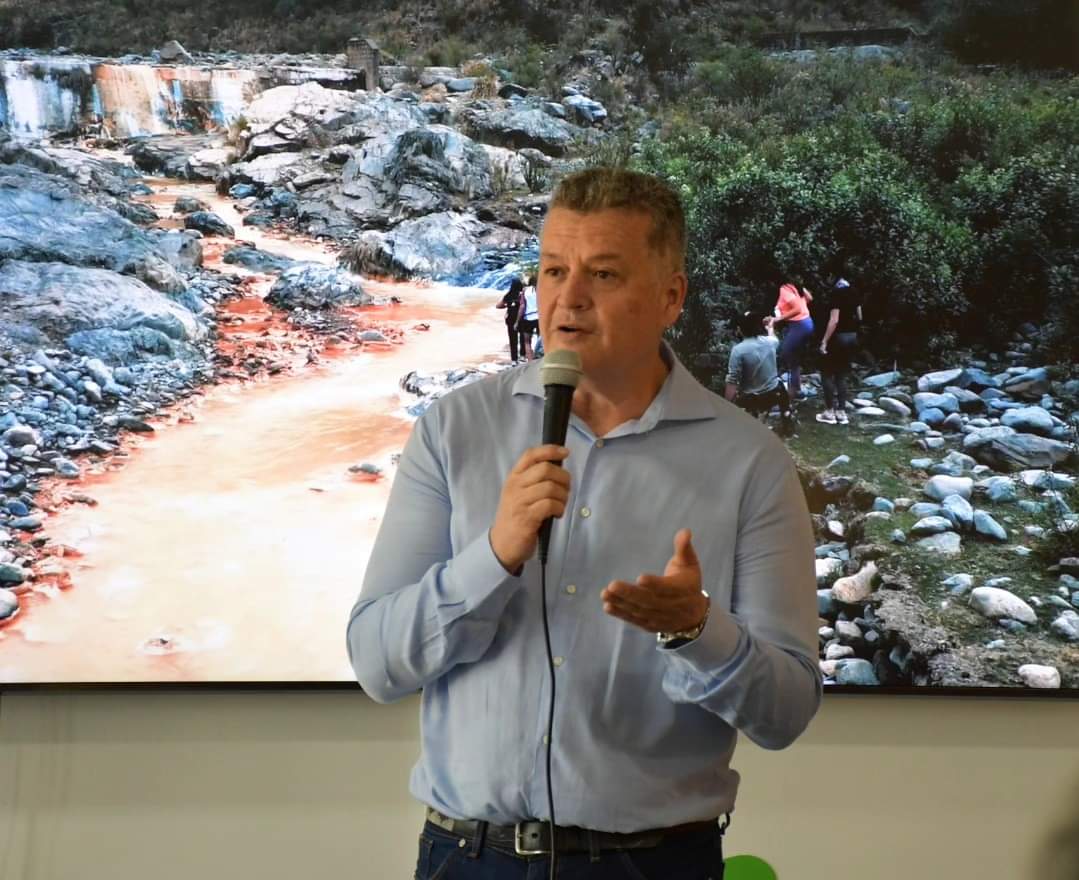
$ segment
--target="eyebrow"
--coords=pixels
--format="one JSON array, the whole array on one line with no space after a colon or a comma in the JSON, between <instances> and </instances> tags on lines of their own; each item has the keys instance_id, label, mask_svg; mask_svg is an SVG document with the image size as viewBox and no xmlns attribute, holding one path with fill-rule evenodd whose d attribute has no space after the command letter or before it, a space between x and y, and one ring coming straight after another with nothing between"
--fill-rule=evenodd
<instances>
[{"instance_id":1,"label":"eyebrow","mask_svg":"<svg viewBox=\"0 0 1079 880\"><path fill-rule=\"evenodd\" d=\"M589 256L586 261L589 262L594 262L606 260L620 260L624 259L622 254L611 252L606 252ZM546 258L556 260L560 260L565 259L559 254L549 251L545 251L540 254L541 258Z\"/></svg>"}]
</instances>

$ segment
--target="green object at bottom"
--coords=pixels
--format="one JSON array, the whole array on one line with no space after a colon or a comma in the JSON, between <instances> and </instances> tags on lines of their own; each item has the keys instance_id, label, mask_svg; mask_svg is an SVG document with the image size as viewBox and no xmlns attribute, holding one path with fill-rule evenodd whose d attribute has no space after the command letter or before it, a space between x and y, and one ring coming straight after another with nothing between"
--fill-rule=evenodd
<instances>
[{"instance_id":1,"label":"green object at bottom","mask_svg":"<svg viewBox=\"0 0 1079 880\"><path fill-rule=\"evenodd\" d=\"M777 875L774 869L765 861L755 856L749 855L739 855L730 857L725 860L724 880L777 880Z\"/></svg>"}]
</instances>

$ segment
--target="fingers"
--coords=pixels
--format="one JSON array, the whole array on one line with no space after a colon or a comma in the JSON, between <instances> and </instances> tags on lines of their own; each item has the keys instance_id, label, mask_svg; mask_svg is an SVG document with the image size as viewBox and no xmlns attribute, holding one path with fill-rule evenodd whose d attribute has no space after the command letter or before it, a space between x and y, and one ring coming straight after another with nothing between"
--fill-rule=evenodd
<instances>
[{"instance_id":1,"label":"fingers","mask_svg":"<svg viewBox=\"0 0 1079 880\"><path fill-rule=\"evenodd\" d=\"M550 444L528 449L518 460L511 471L511 475L522 474L538 463L545 462L554 462L559 464L569 456L569 450L565 447Z\"/></svg>"},{"instance_id":2,"label":"fingers","mask_svg":"<svg viewBox=\"0 0 1079 880\"><path fill-rule=\"evenodd\" d=\"M692 532L687 528L683 528L675 535L674 542L674 558L680 564L688 567L695 566L699 566L699 561L692 544Z\"/></svg>"}]
</instances>

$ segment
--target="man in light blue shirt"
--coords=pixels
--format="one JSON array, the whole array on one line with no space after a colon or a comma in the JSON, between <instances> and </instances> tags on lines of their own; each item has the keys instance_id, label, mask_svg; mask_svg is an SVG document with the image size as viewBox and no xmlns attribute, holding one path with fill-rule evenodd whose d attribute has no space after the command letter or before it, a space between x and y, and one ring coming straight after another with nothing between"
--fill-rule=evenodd
<instances>
[{"instance_id":1,"label":"man in light blue shirt","mask_svg":"<svg viewBox=\"0 0 1079 880\"><path fill-rule=\"evenodd\" d=\"M559 866L571 877L701 880L722 877L720 815L733 810L739 776L730 766L738 730L765 748L785 748L804 730L820 704L813 540L809 517L793 463L781 442L764 426L696 382L661 339L681 311L686 293L684 219L677 195L660 180L626 171L593 169L566 177L553 197L540 244L540 322L549 350L574 349L584 364L565 447L540 446L544 394L537 363L510 370L447 394L418 420L400 461L388 506L348 628L348 650L359 683L379 703L421 691L422 754L411 775L411 793L430 808L421 840L416 877L525 878L551 844L536 821L549 819L545 766L549 681L535 536L545 517L556 516L547 569L547 605L556 689L551 775Z\"/></svg>"}]
</instances>

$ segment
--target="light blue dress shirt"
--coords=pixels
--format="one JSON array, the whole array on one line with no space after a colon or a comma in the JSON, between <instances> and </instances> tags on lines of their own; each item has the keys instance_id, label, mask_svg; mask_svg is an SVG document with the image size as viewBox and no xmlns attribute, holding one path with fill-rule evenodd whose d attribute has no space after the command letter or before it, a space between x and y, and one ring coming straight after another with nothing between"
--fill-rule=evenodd
<instances>
[{"instance_id":1,"label":"light blue dress shirt","mask_svg":"<svg viewBox=\"0 0 1079 880\"><path fill-rule=\"evenodd\" d=\"M786 447L765 427L697 382L664 346L671 372L647 412L599 439L574 415L567 439L572 486L567 512L553 527L547 575L547 603L557 680L552 765L557 824L627 832L710 818L733 809L739 778L730 765L738 730L765 748L785 748L804 730L820 704L814 549L809 513ZM542 622L539 562L534 557L515 578L495 558L488 539L505 477L522 453L540 442L543 405L538 361L452 391L419 418L404 451L347 634L349 657L364 692L383 703L421 690L422 753L412 772L410 790L417 799L450 816L509 824L527 818L547 819L545 744L549 683ZM712 607L701 637L677 649L660 648L654 635L604 613L600 593L611 580L662 572L673 551L673 535L681 527L691 527Z\"/></svg>"}]
</instances>

